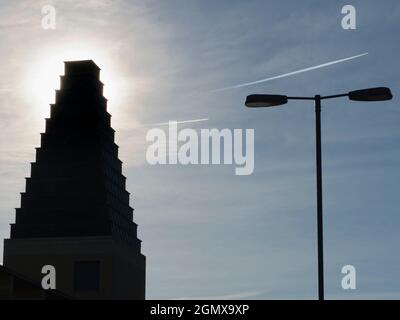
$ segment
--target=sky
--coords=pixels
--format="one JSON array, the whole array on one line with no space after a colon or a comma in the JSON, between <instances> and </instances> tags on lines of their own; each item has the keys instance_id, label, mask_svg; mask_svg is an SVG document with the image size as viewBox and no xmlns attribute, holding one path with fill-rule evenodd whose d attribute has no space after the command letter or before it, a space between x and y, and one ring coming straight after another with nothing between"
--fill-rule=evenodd
<instances>
[{"instance_id":1,"label":"sky","mask_svg":"<svg viewBox=\"0 0 400 320\"><path fill-rule=\"evenodd\" d=\"M399 75L395 74L398 67L400 4L397 0L373 1L352 1L282 0L216 1L172 0L8 1L0 0L0 184L0 238L9 238L9 224L14 222L15 210L20 204L20 197L40 140L63 66L63 60L92 59L99 65L114 129L127 181L144 254L147 258L147 299L315 299L317 294L316 257L315 130L313 105L308 101L292 102L284 106L270 109L245 109L245 96L255 93L272 93L296 96L330 95L363 88L386 86L392 89L394 98L391 102L368 103L337 99L324 102L322 108L323 175L326 299L400 299L399 214L400 142ZM209 119L201 122L180 124L179 128L255 129L255 170L251 176L235 176L233 165L149 165L146 161L146 134L152 124L192 119ZM272 77L365 53L369 54L352 60L262 83L223 90L219 89ZM351 264L357 269L357 290L345 290L341 288L342 266ZM357 30L343 30L341 8L348 3L356 8ZM56 30L42 29L43 5L53 5L56 10Z\"/></svg>"}]
</instances>

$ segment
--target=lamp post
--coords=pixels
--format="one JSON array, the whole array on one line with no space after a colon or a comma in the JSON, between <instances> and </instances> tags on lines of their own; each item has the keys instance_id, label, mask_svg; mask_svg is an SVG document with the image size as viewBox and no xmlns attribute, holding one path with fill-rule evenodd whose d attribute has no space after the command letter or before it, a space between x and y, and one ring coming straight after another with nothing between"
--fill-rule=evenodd
<instances>
[{"instance_id":1,"label":"lamp post","mask_svg":"<svg viewBox=\"0 0 400 320\"><path fill-rule=\"evenodd\" d=\"M324 275L323 252L323 214L322 191L322 172L321 149L321 101L324 100L343 97L347 97L351 100L356 101L371 101L369 102L391 100L393 97L389 88L379 87L354 91L347 93L328 96L323 96L317 95L313 97L290 97L283 95L265 95L263 94L249 95L246 100L245 105L250 108L271 107L277 106L285 104L290 100L313 100L315 104L315 117L316 139L316 176L317 198L317 244L318 266L318 300L324 300Z\"/></svg>"}]
</instances>

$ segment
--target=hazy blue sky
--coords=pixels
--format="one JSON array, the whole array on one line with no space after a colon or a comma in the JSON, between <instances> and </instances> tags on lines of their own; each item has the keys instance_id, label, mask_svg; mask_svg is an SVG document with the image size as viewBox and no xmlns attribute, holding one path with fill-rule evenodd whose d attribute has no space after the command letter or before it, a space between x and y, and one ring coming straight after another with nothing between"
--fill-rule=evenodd
<instances>
[{"instance_id":1,"label":"hazy blue sky","mask_svg":"<svg viewBox=\"0 0 400 320\"><path fill-rule=\"evenodd\" d=\"M308 102L292 103L280 108L249 110L242 105L247 94L265 92L295 95L333 94L366 87L391 86L394 96L393 101L382 103L355 103L342 98L323 104L323 147L326 289L326 298L400 298L400 222L399 199L400 161L400 124L398 60L399 56L400 4L397 0L371 1L266 0L262 1L119 0L63 1L0 1L0 166L0 238L9 237L9 223L14 221L15 207L19 207L20 196L40 139L57 84L57 77L62 73L63 59L92 58L100 65L122 159L141 240L143 244L142 251L147 257L147 298L249 298L253 299L292 298L306 299L316 297L316 234L314 109ZM207 117L210 121L184 125L195 128L255 128L255 172L250 176L234 176L234 166L149 166L145 161L147 124ZM249 82L364 53L369 55L348 62L278 80L243 88L216 92L212 90L244 82ZM341 267L348 263L357 268L357 291L341 290ZM41 26L41 7L50 3L57 9L57 29L44 31ZM357 8L357 30L342 30L341 7L350 3Z\"/></svg>"}]
</instances>

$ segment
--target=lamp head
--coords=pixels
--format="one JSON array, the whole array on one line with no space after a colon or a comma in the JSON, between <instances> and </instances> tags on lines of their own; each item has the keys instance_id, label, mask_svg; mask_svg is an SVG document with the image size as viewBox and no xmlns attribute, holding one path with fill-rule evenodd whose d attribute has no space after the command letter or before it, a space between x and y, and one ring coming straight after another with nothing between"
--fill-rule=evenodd
<instances>
[{"instance_id":1,"label":"lamp head","mask_svg":"<svg viewBox=\"0 0 400 320\"><path fill-rule=\"evenodd\" d=\"M349 93L349 99L355 101L382 101L391 100L393 97L390 89L385 87L380 87L376 88L372 88L360 90L353 91Z\"/></svg>"},{"instance_id":2,"label":"lamp head","mask_svg":"<svg viewBox=\"0 0 400 320\"><path fill-rule=\"evenodd\" d=\"M270 95L255 94L247 96L245 103L246 106L250 108L272 107L275 106L286 104L288 100L287 96L281 95Z\"/></svg>"}]
</instances>

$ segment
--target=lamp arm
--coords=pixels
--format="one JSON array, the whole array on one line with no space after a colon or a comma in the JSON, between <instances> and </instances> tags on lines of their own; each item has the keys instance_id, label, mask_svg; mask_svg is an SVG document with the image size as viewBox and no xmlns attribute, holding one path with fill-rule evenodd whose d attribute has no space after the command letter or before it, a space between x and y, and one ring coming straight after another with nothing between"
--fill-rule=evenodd
<instances>
[{"instance_id":1,"label":"lamp arm","mask_svg":"<svg viewBox=\"0 0 400 320\"><path fill-rule=\"evenodd\" d=\"M323 96L319 99L323 100L337 98L350 96L349 95L348 93L343 93L345 94L340 94L327 96ZM314 100L315 102L315 97L305 97L291 96L293 97L288 96L287 99L290 100Z\"/></svg>"},{"instance_id":2,"label":"lamp arm","mask_svg":"<svg viewBox=\"0 0 400 320\"><path fill-rule=\"evenodd\" d=\"M287 97L288 100L315 100L315 97Z\"/></svg>"},{"instance_id":3,"label":"lamp arm","mask_svg":"<svg viewBox=\"0 0 400 320\"><path fill-rule=\"evenodd\" d=\"M331 99L335 98L344 97L348 97L349 95L349 93L345 93L343 94L339 94L335 95L325 96L321 97L321 100Z\"/></svg>"}]
</instances>

